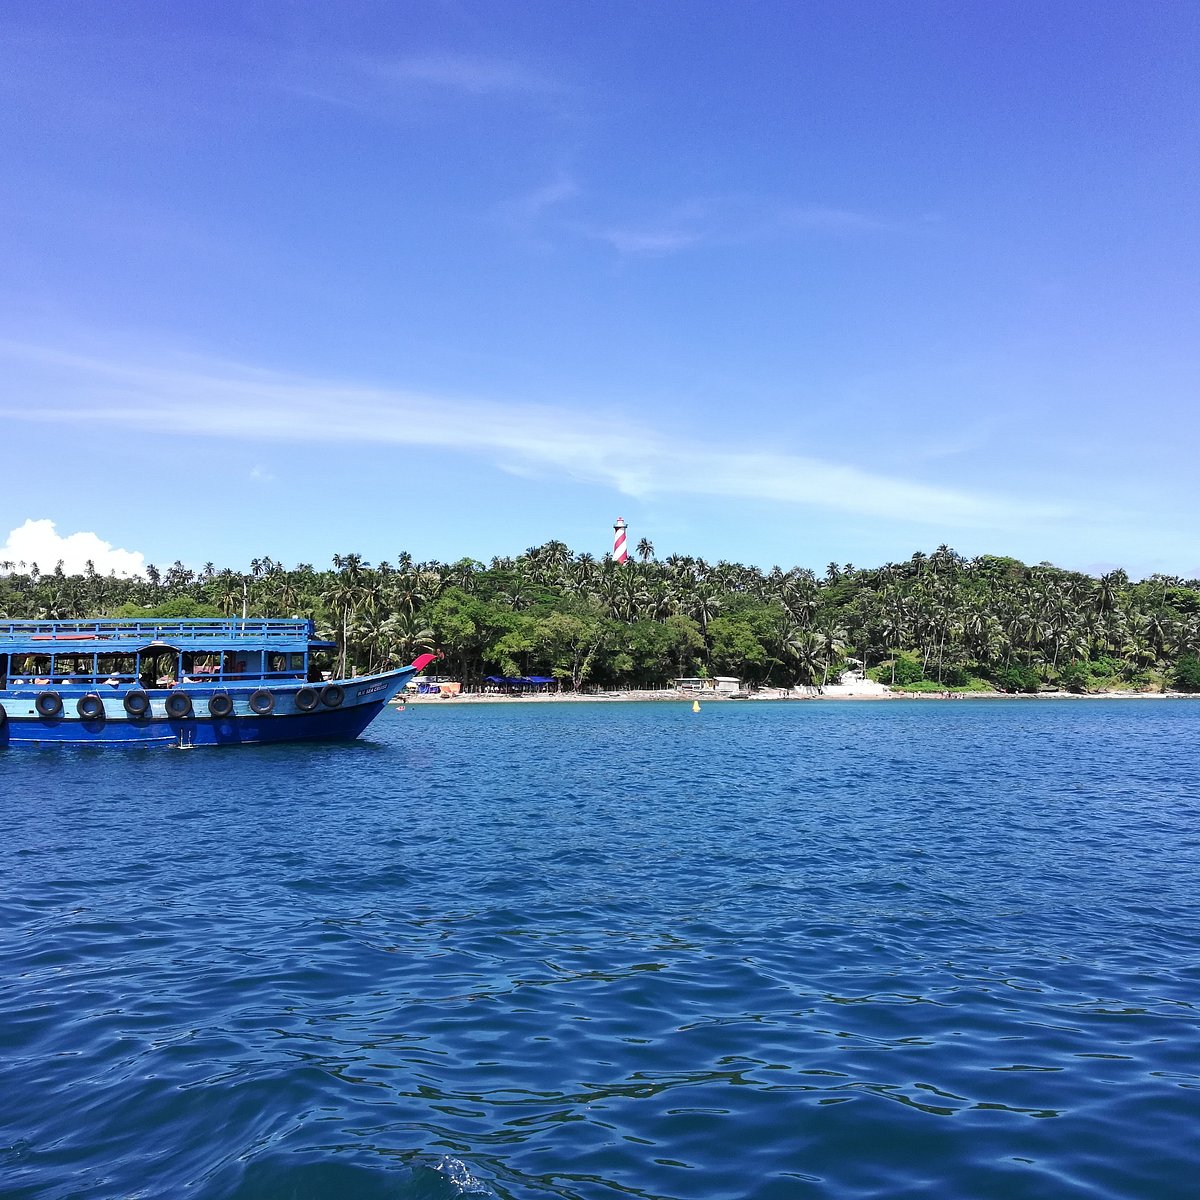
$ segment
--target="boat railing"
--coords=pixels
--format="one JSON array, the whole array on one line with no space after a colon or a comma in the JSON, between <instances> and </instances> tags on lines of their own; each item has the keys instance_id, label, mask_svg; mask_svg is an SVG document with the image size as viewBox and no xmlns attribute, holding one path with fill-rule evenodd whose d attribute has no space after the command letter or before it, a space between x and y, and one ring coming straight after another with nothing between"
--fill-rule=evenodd
<instances>
[{"instance_id":1,"label":"boat railing","mask_svg":"<svg viewBox=\"0 0 1200 1200\"><path fill-rule=\"evenodd\" d=\"M93 688L106 686L113 687L143 687L149 690L161 690L179 687L206 687L247 686L285 684L300 686L307 681L306 675L294 671L262 672L243 672L211 673L196 672L187 673L180 679L170 676L158 676L153 681L133 673L119 672L92 674L85 673L37 675L29 673L17 674L7 678L0 674L0 689L7 687L70 687Z\"/></svg>"},{"instance_id":2,"label":"boat railing","mask_svg":"<svg viewBox=\"0 0 1200 1200\"><path fill-rule=\"evenodd\" d=\"M254 638L287 641L310 638L313 634L313 623L307 619L272 618L196 618L173 620L158 618L129 618L73 621L0 620L0 645L37 641L100 640L124 643L138 641L146 643L163 640L178 644L199 640Z\"/></svg>"}]
</instances>

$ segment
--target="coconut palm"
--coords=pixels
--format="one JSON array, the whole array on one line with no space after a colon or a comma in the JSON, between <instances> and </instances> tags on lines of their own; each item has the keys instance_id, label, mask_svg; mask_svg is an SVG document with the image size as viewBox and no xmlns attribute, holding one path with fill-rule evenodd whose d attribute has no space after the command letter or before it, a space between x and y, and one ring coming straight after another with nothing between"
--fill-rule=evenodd
<instances>
[{"instance_id":1,"label":"coconut palm","mask_svg":"<svg viewBox=\"0 0 1200 1200\"><path fill-rule=\"evenodd\" d=\"M832 624L826 624L817 631L822 668L822 687L827 685L829 671L832 665L845 654L847 631Z\"/></svg>"}]
</instances>

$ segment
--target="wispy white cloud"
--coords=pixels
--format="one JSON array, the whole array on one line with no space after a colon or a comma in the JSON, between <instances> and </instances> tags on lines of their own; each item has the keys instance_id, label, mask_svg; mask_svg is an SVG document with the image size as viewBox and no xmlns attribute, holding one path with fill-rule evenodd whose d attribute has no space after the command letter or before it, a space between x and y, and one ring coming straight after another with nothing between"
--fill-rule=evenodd
<instances>
[{"instance_id":1,"label":"wispy white cloud","mask_svg":"<svg viewBox=\"0 0 1200 1200\"><path fill-rule=\"evenodd\" d=\"M454 54L435 54L407 56L326 54L319 57L299 54L283 58L265 80L266 85L312 101L381 113L408 110L415 100L433 101L438 97L560 99L571 90L551 75L512 59Z\"/></svg>"},{"instance_id":2,"label":"wispy white cloud","mask_svg":"<svg viewBox=\"0 0 1200 1200\"><path fill-rule=\"evenodd\" d=\"M505 92L548 92L558 90L558 86L551 78L515 61L496 58L455 54L443 54L393 58L374 58L357 60L363 72L391 84L422 84L480 95Z\"/></svg>"},{"instance_id":3,"label":"wispy white cloud","mask_svg":"<svg viewBox=\"0 0 1200 1200\"><path fill-rule=\"evenodd\" d=\"M565 171L561 171L547 183L530 191L515 201L513 207L522 214L531 217L535 217L579 195L580 189L575 180Z\"/></svg>"},{"instance_id":4,"label":"wispy white cloud","mask_svg":"<svg viewBox=\"0 0 1200 1200\"><path fill-rule=\"evenodd\" d=\"M879 232L901 227L894 221L889 221L869 213L840 208L817 205L789 206L780 206L776 214L776 220L780 228L786 230L826 232L833 233L858 233Z\"/></svg>"},{"instance_id":5,"label":"wispy white cloud","mask_svg":"<svg viewBox=\"0 0 1200 1200\"><path fill-rule=\"evenodd\" d=\"M628 228L613 227L592 230L590 235L597 240L606 242L621 254L654 256L669 254L688 249L703 241L710 240L702 231L682 228L658 227Z\"/></svg>"},{"instance_id":6,"label":"wispy white cloud","mask_svg":"<svg viewBox=\"0 0 1200 1200\"><path fill-rule=\"evenodd\" d=\"M685 251L703 245L735 245L808 235L861 235L899 228L898 224L863 211L820 205L800 205L743 196L695 197L646 214L622 220L575 224L576 233L608 244L623 255L657 256Z\"/></svg>"},{"instance_id":7,"label":"wispy white cloud","mask_svg":"<svg viewBox=\"0 0 1200 1200\"><path fill-rule=\"evenodd\" d=\"M43 573L51 573L61 560L66 574L82 573L90 561L97 574L125 576L142 574L146 560L141 552L116 548L93 532L78 532L64 536L58 533L54 521L47 519L27 519L24 524L10 532L4 545L0 547L0 564L11 563L15 569L24 571L36 563Z\"/></svg>"},{"instance_id":8,"label":"wispy white cloud","mask_svg":"<svg viewBox=\"0 0 1200 1200\"><path fill-rule=\"evenodd\" d=\"M563 206L581 195L581 189L573 177L565 170L561 170L546 182L507 200L496 207L495 214L501 224L505 225L522 237L542 245L546 244L545 231L550 227L546 220Z\"/></svg>"},{"instance_id":9,"label":"wispy white cloud","mask_svg":"<svg viewBox=\"0 0 1200 1200\"><path fill-rule=\"evenodd\" d=\"M398 389L299 377L209 359L141 359L119 361L0 341L0 361L23 376L21 403L0 399L0 416L7 420L37 420L75 425L97 423L175 434L271 443L282 441L363 443L440 448L481 456L501 468L520 472L539 467L635 496L694 495L793 504L952 528L979 527L1004 528L1065 515L1056 505L998 497L883 475L812 455L683 442L674 432L627 419L620 441L612 439L609 413L603 421L565 408L430 395Z\"/></svg>"}]
</instances>

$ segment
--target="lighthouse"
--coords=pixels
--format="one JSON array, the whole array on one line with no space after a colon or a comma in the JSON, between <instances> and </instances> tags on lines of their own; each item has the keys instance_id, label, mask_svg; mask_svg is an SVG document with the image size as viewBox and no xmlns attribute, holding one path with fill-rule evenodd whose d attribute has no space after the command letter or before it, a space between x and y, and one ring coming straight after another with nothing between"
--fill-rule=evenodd
<instances>
[{"instance_id":1,"label":"lighthouse","mask_svg":"<svg viewBox=\"0 0 1200 1200\"><path fill-rule=\"evenodd\" d=\"M613 561L620 563L627 562L629 556L626 541L626 523L622 517L618 517L614 525L614 539L612 555Z\"/></svg>"}]
</instances>

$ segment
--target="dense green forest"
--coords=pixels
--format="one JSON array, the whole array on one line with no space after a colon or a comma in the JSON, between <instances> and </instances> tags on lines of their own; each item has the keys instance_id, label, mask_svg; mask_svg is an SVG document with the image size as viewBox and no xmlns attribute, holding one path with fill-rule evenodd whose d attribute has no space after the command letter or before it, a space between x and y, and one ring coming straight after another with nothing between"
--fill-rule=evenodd
<instances>
[{"instance_id":1,"label":"dense green forest","mask_svg":"<svg viewBox=\"0 0 1200 1200\"><path fill-rule=\"evenodd\" d=\"M36 564L0 563L0 617L62 619L102 616L196 616L230 614L313 617L322 633L340 642L349 668L363 673L406 662L429 648L445 653L443 671L471 686L487 675L554 674L567 688L658 687L683 674L735 675L757 685L825 684L848 666L864 665L874 679L917 690L956 688L1031 691L1050 686L1082 691L1115 687L1200 689L1200 581L1157 575L1135 584L1121 570L1097 577L1003 557L963 558L948 547L873 569L830 563L821 577L806 569L757 568L676 555L657 561L652 544L642 539L637 560L623 564L575 553L558 540L493 561L414 562L409 554L372 566L357 554L336 555L329 570L302 563L289 570L269 557L253 560L249 571L147 567L144 577L122 578L39 570Z\"/></svg>"}]
</instances>

